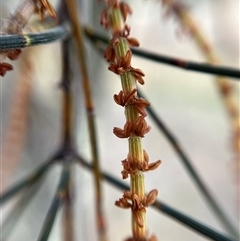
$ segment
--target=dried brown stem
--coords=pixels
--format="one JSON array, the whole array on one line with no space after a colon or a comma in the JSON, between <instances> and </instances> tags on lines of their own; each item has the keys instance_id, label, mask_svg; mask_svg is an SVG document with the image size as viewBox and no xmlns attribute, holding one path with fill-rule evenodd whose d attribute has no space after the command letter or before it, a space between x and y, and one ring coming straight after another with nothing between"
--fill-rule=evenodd
<instances>
[{"instance_id":1,"label":"dried brown stem","mask_svg":"<svg viewBox=\"0 0 240 241\"><path fill-rule=\"evenodd\" d=\"M91 147L92 158L94 167L94 179L96 199L96 213L97 225L99 236L99 240L103 241L107 241L106 226L105 215L103 210L102 199L103 199L102 194L101 183L100 164L98 152L96 132L96 128L94 116L94 105L92 96L89 76L88 74L86 62L84 50L83 37L82 30L78 27L82 25L78 16L77 8L77 4L75 0L65 0L68 11L71 23L73 34L75 40L77 55L82 76L82 84L84 92L85 110L86 108L87 113L89 132Z\"/></svg>"}]
</instances>

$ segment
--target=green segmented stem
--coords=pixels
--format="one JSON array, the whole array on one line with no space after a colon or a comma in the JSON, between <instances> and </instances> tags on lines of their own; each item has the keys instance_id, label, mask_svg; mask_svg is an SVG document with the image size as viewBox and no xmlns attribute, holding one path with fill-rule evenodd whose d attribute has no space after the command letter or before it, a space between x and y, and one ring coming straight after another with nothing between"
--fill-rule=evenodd
<instances>
[{"instance_id":1,"label":"green segmented stem","mask_svg":"<svg viewBox=\"0 0 240 241\"><path fill-rule=\"evenodd\" d=\"M125 108L125 111L126 119L132 123L133 122L134 122L139 115L138 113L133 106L129 105L128 104Z\"/></svg>"},{"instance_id":2,"label":"green segmented stem","mask_svg":"<svg viewBox=\"0 0 240 241\"><path fill-rule=\"evenodd\" d=\"M134 135L132 135L129 139L129 150L131 157L132 160L135 161L139 162L143 162L144 159L142 147L141 138Z\"/></svg>"},{"instance_id":3,"label":"green segmented stem","mask_svg":"<svg viewBox=\"0 0 240 241\"><path fill-rule=\"evenodd\" d=\"M136 134L132 134L129 138L129 157L136 165L143 162L144 160L141 138L135 135ZM142 201L145 195L145 191L144 176L142 172L137 169L135 175L131 175L130 182L130 186L131 192L138 196L140 201ZM132 227L133 237L139 239L146 239L146 220L145 209L141 210L138 210L138 215L141 215L143 220L143 225L141 228L138 224L132 210ZM124 24L122 14L119 8L114 9L110 9L108 13L113 34L115 30L122 31ZM121 76L122 89L125 95L126 95L135 89L137 90L136 81L131 71L125 71ZM127 51L131 51L128 43L126 38L123 37L119 38L119 43L115 47L116 58L125 57L127 52ZM139 116L139 114L133 105L126 105L125 110L126 120L133 124Z\"/></svg>"},{"instance_id":4,"label":"green segmented stem","mask_svg":"<svg viewBox=\"0 0 240 241\"><path fill-rule=\"evenodd\" d=\"M125 38L121 37L120 39L119 37L119 45L118 43L116 50L115 48L116 52L116 56L118 57L125 56L128 50L130 50L127 40Z\"/></svg>"},{"instance_id":5,"label":"green segmented stem","mask_svg":"<svg viewBox=\"0 0 240 241\"><path fill-rule=\"evenodd\" d=\"M113 33L119 30L123 29L124 23L122 15L119 9L120 8L109 8L108 13L109 18L109 22L111 26L112 33Z\"/></svg>"},{"instance_id":6,"label":"green segmented stem","mask_svg":"<svg viewBox=\"0 0 240 241\"><path fill-rule=\"evenodd\" d=\"M145 194L145 189L144 176L142 172L139 172L135 175L131 175L131 192L137 194L140 200L141 200L144 198ZM143 222L143 227L139 227L138 223L136 221L133 217L133 214L132 217L132 227L133 237L134 237L145 240L144 239L146 238L146 219L145 210L138 211L141 216L142 216Z\"/></svg>"}]
</instances>

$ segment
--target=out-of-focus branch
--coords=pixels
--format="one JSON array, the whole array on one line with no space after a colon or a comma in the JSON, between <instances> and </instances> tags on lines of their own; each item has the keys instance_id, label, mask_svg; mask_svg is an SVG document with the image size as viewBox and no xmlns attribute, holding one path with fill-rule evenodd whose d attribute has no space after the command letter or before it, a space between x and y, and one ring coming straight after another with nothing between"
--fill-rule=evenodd
<instances>
[{"instance_id":1,"label":"out-of-focus branch","mask_svg":"<svg viewBox=\"0 0 240 241\"><path fill-rule=\"evenodd\" d=\"M238 69L231 68L227 67L208 64L203 63L199 63L183 59L175 58L168 56L149 52L145 50L133 48L131 49L133 54L134 55L135 55L146 59L165 64L180 68L187 70L193 71L210 74L222 76L227 76L233 78L234 81L240 81L240 70ZM89 40L93 43L94 47L102 51L105 49L106 44L110 43L109 42L109 38L104 35L98 33L89 27L85 27L84 30L85 35L87 36Z\"/></svg>"},{"instance_id":2,"label":"out-of-focus branch","mask_svg":"<svg viewBox=\"0 0 240 241\"><path fill-rule=\"evenodd\" d=\"M67 192L67 188L70 175L70 169L69 163L65 163L64 165L63 163L63 168L60 180L54 198L48 211L39 236L38 241L44 241L48 240L49 235L51 231L56 215L63 201L66 196Z\"/></svg>"},{"instance_id":3,"label":"out-of-focus branch","mask_svg":"<svg viewBox=\"0 0 240 241\"><path fill-rule=\"evenodd\" d=\"M3 222L1 226L1 241L6 241L10 235L14 233L14 229L25 210L27 209L29 204L31 201L35 196L40 189L43 183L43 179L39 179L41 180L37 180L37 183L35 183L31 186L25 191L21 193L20 197L14 205L7 217Z\"/></svg>"},{"instance_id":4,"label":"out-of-focus branch","mask_svg":"<svg viewBox=\"0 0 240 241\"><path fill-rule=\"evenodd\" d=\"M93 100L87 67L85 55L81 22L80 21L79 14L77 11L77 4L75 0L65 0L72 28L73 37L75 41L76 52L80 69L81 69L83 94L84 93L85 108L87 112L88 127L91 146L91 151L94 168L94 175L95 193L96 197L95 201L96 209L96 215L98 232L99 236L99 240L103 241L107 240L106 230L105 215L103 210L102 197L102 190L100 180L101 179L99 158L97 142L96 127L95 119L94 114L94 105Z\"/></svg>"},{"instance_id":5,"label":"out-of-focus branch","mask_svg":"<svg viewBox=\"0 0 240 241\"><path fill-rule=\"evenodd\" d=\"M181 1L171 0L161 0L163 4L167 8L169 12L175 15L184 29L188 30L196 44L199 49L208 62L212 64L219 65L221 62L219 58L205 35L201 30L199 26L195 21L189 10ZM216 83L217 87L223 99L227 111L229 115L232 126L234 141L234 148L238 156L238 162L240 162L239 156L240 154L240 120L238 104L234 96L233 86L231 84L226 78L222 77L216 77ZM240 169L240 165L238 163L239 167Z\"/></svg>"},{"instance_id":6,"label":"out-of-focus branch","mask_svg":"<svg viewBox=\"0 0 240 241\"><path fill-rule=\"evenodd\" d=\"M18 182L10 188L3 193L0 197L0 205L4 205L3 204L14 196L18 194L19 192L25 188L30 186L33 184L42 177L43 174L45 174L45 172L49 170L49 169L57 158L54 157L52 158L42 165L34 172L26 178Z\"/></svg>"}]
</instances>

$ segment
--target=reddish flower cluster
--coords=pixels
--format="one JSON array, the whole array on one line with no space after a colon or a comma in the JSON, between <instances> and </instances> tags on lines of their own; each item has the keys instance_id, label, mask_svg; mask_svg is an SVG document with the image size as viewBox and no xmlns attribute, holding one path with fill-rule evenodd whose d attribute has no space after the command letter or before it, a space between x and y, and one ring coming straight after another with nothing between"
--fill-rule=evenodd
<instances>
[{"instance_id":1,"label":"reddish flower cluster","mask_svg":"<svg viewBox=\"0 0 240 241\"><path fill-rule=\"evenodd\" d=\"M115 203L116 206L126 209L131 208L132 211L135 219L139 227L143 227L143 218L141 214L142 212L146 212L146 207L147 207L154 203L156 198L158 194L158 190L154 189L147 195L146 194L142 201L136 194L131 192L132 191L124 191L123 198L121 198L117 201ZM157 239L154 235L149 238L144 238L138 239L135 237L131 237L125 240L126 241L157 241Z\"/></svg>"},{"instance_id":2,"label":"reddish flower cluster","mask_svg":"<svg viewBox=\"0 0 240 241\"><path fill-rule=\"evenodd\" d=\"M109 70L119 75L120 75L126 72L127 71L131 72L135 78L136 81L143 85L144 83L143 77L145 76L141 69L134 68L130 66L131 63L132 53L129 49L125 55L126 56L117 58L115 63L113 62L110 63ZM111 50L115 48L111 47L110 46L111 52L111 54L114 55L114 60L115 58L115 52ZM106 53L105 54L106 56Z\"/></svg>"},{"instance_id":3,"label":"reddish flower cluster","mask_svg":"<svg viewBox=\"0 0 240 241\"><path fill-rule=\"evenodd\" d=\"M39 16L40 20L43 21L45 17L45 12L47 11L49 15L53 18L56 18L56 14L55 10L51 4L48 0L38 0L36 3L36 12Z\"/></svg>"},{"instance_id":4,"label":"reddish flower cluster","mask_svg":"<svg viewBox=\"0 0 240 241\"><path fill-rule=\"evenodd\" d=\"M15 50L6 51L2 51L1 50L0 55L5 56L11 60L16 60L20 54L21 52L21 50L19 49L13 49ZM0 63L0 76L4 76L8 70L9 71L13 69L13 68L11 64L4 62L2 63Z\"/></svg>"},{"instance_id":5,"label":"reddish flower cluster","mask_svg":"<svg viewBox=\"0 0 240 241\"><path fill-rule=\"evenodd\" d=\"M113 35L111 41L109 45L105 51L104 56L108 62L110 62L109 70L113 71L115 73L120 75L127 71L129 71L133 74L135 78L140 84L144 84L144 80L143 79L144 73L139 69L134 68L130 66L131 63L132 53L129 49L124 57L122 57L116 58L115 48L119 43L120 38L124 38L128 42L129 46L136 47L140 46L139 45L139 41L135 38L129 37L130 31L130 27L126 24L125 23L122 29L115 29L115 31L113 31ZM120 4L119 2L115 0L111 1L108 1L108 6L102 13L100 19L101 24L107 29L109 28L108 12L108 8L110 7L117 8L119 8L122 14L124 22L126 21L127 15L132 13L132 11L129 6L128 4L121 2Z\"/></svg>"},{"instance_id":6,"label":"reddish flower cluster","mask_svg":"<svg viewBox=\"0 0 240 241\"><path fill-rule=\"evenodd\" d=\"M130 31L130 27L126 24L125 24L122 30L115 31L113 34L111 41L109 45L105 51L104 56L107 60L109 62L111 62L115 60L115 52L114 47L116 47L119 43L119 38L125 38L130 46L134 47L138 47L139 45L139 41L135 38L129 37Z\"/></svg>"},{"instance_id":7,"label":"reddish flower cluster","mask_svg":"<svg viewBox=\"0 0 240 241\"><path fill-rule=\"evenodd\" d=\"M13 69L13 66L11 64L4 62L2 63L0 63L0 76L4 76L5 75L7 71L9 71Z\"/></svg>"},{"instance_id":8,"label":"reddish flower cluster","mask_svg":"<svg viewBox=\"0 0 240 241\"><path fill-rule=\"evenodd\" d=\"M137 39L129 37L130 32L130 28L126 23L122 29L114 30L112 39L109 45L105 51L104 56L110 64L108 69L115 73L119 75L129 72L134 76L135 80L139 82L140 84L144 84L144 79L143 81L144 74L141 69L133 68L131 65L132 52L129 49L124 56L116 57L115 48L119 43L121 38L125 38L130 46L139 46L139 43ZM118 95L114 95L114 99L116 103L122 106L129 105L134 106L137 111L140 115L133 123L127 121L123 129L116 127L113 129L114 134L120 138L128 138L132 133L140 137L144 137L144 136L150 129L145 120L146 113L145 108L150 105L147 101L142 98L137 98L136 93L136 88L127 94L122 91L120 91ZM108 7L103 11L101 15L101 23L105 28L109 28L108 9L110 7L119 8L122 14L124 22L126 21L127 15L132 13L131 9L126 3L115 1L108 1Z\"/></svg>"},{"instance_id":9,"label":"reddish flower cluster","mask_svg":"<svg viewBox=\"0 0 240 241\"><path fill-rule=\"evenodd\" d=\"M122 174L122 178L124 179L128 178L129 175L134 175L138 172L136 171L139 170L143 172L157 169L160 164L161 164L161 160L159 160L155 162L149 164L149 158L147 153L144 149L143 151L144 155L144 160L143 162L139 162L135 160L132 160L132 159L129 154L126 160L125 158L122 162L123 168Z\"/></svg>"},{"instance_id":10,"label":"reddish flower cluster","mask_svg":"<svg viewBox=\"0 0 240 241\"><path fill-rule=\"evenodd\" d=\"M155 188L154 190L153 190L141 200L139 198L136 194L131 192L132 191L124 191L123 198L120 198L119 200L115 202L116 206L127 209L130 208L132 209L138 224L141 227L143 227L143 219L139 212L140 211L144 211L145 213L146 209L145 208L151 205L155 200L157 196L158 192Z\"/></svg>"},{"instance_id":11,"label":"reddish flower cluster","mask_svg":"<svg viewBox=\"0 0 240 241\"><path fill-rule=\"evenodd\" d=\"M145 116L147 115L145 108L151 105L150 104L150 103L144 99L142 98L137 98L136 95L137 89L133 89L131 92L126 95L124 93L122 90L117 94L114 95L114 99L117 104L123 106L123 107L126 105L130 105L134 106L137 111L140 115Z\"/></svg>"},{"instance_id":12,"label":"reddish flower cluster","mask_svg":"<svg viewBox=\"0 0 240 241\"><path fill-rule=\"evenodd\" d=\"M140 137L144 137L145 134L149 132L151 128L147 124L144 118L146 117L142 116L139 116L133 123L129 121L126 122L124 126L124 129L118 128L119 127L114 127L113 132L117 137L122 138L127 138L131 136L129 135L135 134L135 135Z\"/></svg>"},{"instance_id":13,"label":"reddish flower cluster","mask_svg":"<svg viewBox=\"0 0 240 241\"><path fill-rule=\"evenodd\" d=\"M120 2L116 0L108 0L108 7L117 8L119 8L122 14L124 21L125 22L127 18L127 15L132 13L132 11L129 5L123 2ZM107 8L103 10L100 16L100 21L101 25L103 25L107 30L110 26L109 27L108 16L108 8Z\"/></svg>"}]
</instances>

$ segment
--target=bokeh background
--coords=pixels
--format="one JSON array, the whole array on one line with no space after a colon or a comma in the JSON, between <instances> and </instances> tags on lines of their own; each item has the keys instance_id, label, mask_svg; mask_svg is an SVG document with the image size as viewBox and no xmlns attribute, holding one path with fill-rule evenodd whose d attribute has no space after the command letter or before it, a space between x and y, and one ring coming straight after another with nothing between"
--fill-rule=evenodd
<instances>
[{"instance_id":1,"label":"bokeh background","mask_svg":"<svg viewBox=\"0 0 240 241\"><path fill-rule=\"evenodd\" d=\"M169 128L173 131L191 159L200 176L236 228L239 226L239 213L238 192L239 182L236 163L237 157L232 148L232 134L229 118L215 84L213 76L183 70L133 57L133 66L143 70L146 76L145 85L139 87ZM7 158L1 158L1 191L5 190L13 184L33 171L56 150L60 142L61 114L61 91L59 87L61 76L61 55L59 43L25 49L23 54L31 59L32 70L29 74L31 78L31 93L29 98L25 132L20 151L13 165L9 165ZM155 171L146 174L146 190L157 188L159 192L158 198L165 203L219 231L226 233L210 210L177 156L168 142L152 121L146 118L152 129L143 140L144 149L148 152L151 161L162 160L162 165ZM120 91L121 86L118 76L107 70L108 64L86 39L86 47L88 66L94 98L98 141L102 169L121 179L121 161L127 156L127 141L116 138L112 132L113 126L122 127L125 122L123 109L115 104L112 96ZM158 1L132 0L128 1L133 10L133 15L127 20L132 29L130 34L140 40L141 48L157 53L202 62L206 62L189 35L181 29L177 20L172 16L164 17L166 12ZM239 0L205 0L197 1L185 0L194 17L214 48L218 53L224 65L239 68ZM39 185L35 196L30 195L31 199L18 221L10 235L6 232L11 225L6 225L7 216L14 202L10 202L1 209L2 239L12 241L18 240L30 241L37 240L45 216L54 194L61 170L59 165L55 165L48 173L43 182ZM76 240L92 241L97 239L95 223L93 181L92 174L77 165L74 171L74 204L75 236ZM130 235L130 211L114 207L114 202L122 196L121 192L104 182L104 207L107 217L109 240L121 241ZM197 234L166 216L149 208L147 212L147 221L150 234L154 233L159 240L170 241L180 240L189 241L201 241L207 239ZM74 80L73 87L74 97L74 133L79 152L90 161L90 150L86 118L83 101L79 70L73 52ZM15 71L9 72L1 81L1 143L3 147L7 133L14 101L16 87L19 83L20 71L27 71L21 65L21 58L14 62ZM99 24L99 15L103 6L97 1L79 1L79 15L84 23L101 32L106 33ZM62 214L60 210L49 240L62 240ZM0 17L4 19L18 2L18 0L1 1ZM236 89L236 100L239 101L239 85L232 81ZM54 6L58 6L58 0L51 1ZM10 149L14 151L14 145L10 144Z\"/></svg>"}]
</instances>

